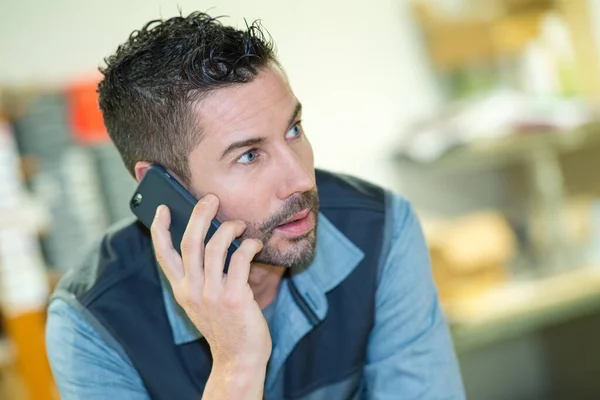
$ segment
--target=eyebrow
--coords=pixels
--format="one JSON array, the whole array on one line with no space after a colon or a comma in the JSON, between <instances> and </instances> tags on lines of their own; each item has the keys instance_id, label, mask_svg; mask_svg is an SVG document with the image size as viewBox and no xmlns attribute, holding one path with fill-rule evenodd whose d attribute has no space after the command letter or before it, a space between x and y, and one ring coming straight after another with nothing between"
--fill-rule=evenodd
<instances>
[{"instance_id":1,"label":"eyebrow","mask_svg":"<svg viewBox=\"0 0 600 400\"><path fill-rule=\"evenodd\" d=\"M221 156L221 161L230 153L238 149L248 147L255 146L260 144L266 141L266 138L262 137L252 138L231 143L223 152ZM295 121L298 115L302 111L302 106L300 102L297 102L293 113L288 123L288 127L292 125Z\"/></svg>"},{"instance_id":2,"label":"eyebrow","mask_svg":"<svg viewBox=\"0 0 600 400\"><path fill-rule=\"evenodd\" d=\"M288 128L294 123L297 117L300 113L302 110L302 105L298 100L297 102L294 111L289 120L288 124Z\"/></svg>"}]
</instances>

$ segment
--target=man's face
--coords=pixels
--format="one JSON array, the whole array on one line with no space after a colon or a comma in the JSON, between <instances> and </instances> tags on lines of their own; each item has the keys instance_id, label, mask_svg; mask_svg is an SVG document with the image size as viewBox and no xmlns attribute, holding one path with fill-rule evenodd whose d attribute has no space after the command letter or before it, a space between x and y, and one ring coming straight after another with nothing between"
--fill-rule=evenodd
<instances>
[{"instance_id":1,"label":"man's face","mask_svg":"<svg viewBox=\"0 0 600 400\"><path fill-rule=\"evenodd\" d=\"M222 221L240 219L248 224L242 238L257 238L263 242L264 248L254 261L287 267L310 261L314 252L318 206L312 148L302 129L300 104L293 93L286 78L278 68L269 67L262 70L252 82L216 90L194 106L193 110L200 123L203 137L199 145L190 153L191 189L198 198L210 192L220 199L218 218Z\"/></svg>"}]
</instances>

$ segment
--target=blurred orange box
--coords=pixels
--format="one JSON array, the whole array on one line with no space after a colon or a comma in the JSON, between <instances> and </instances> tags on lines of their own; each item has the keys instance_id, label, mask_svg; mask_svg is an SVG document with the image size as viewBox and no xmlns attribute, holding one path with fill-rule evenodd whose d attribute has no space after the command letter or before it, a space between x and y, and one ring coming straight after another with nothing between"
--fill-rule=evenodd
<instances>
[{"instance_id":1,"label":"blurred orange box","mask_svg":"<svg viewBox=\"0 0 600 400\"><path fill-rule=\"evenodd\" d=\"M88 80L87 81L77 82L69 86L66 91L68 104L69 121L75 140L82 145L91 145L99 143L106 142L110 140L106 130L98 103L97 80Z\"/></svg>"}]
</instances>

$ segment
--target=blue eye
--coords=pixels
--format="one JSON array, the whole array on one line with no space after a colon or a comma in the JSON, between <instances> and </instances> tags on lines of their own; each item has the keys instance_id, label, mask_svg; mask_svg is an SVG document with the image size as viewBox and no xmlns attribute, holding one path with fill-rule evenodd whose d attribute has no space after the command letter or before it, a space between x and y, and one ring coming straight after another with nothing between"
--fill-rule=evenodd
<instances>
[{"instance_id":1,"label":"blue eye","mask_svg":"<svg viewBox=\"0 0 600 400\"><path fill-rule=\"evenodd\" d=\"M286 139L292 138L300 136L301 132L301 123L300 121L290 128L286 134Z\"/></svg>"},{"instance_id":2,"label":"blue eye","mask_svg":"<svg viewBox=\"0 0 600 400\"><path fill-rule=\"evenodd\" d=\"M255 161L257 155L256 151L252 150L243 154L242 156L238 158L237 162L240 163L245 164L249 164Z\"/></svg>"}]
</instances>

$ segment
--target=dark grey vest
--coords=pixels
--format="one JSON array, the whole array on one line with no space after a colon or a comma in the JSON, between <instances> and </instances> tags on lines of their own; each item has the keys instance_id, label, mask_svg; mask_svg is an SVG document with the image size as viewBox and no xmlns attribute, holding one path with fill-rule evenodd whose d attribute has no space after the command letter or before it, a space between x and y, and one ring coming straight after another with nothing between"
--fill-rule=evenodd
<instances>
[{"instance_id":1,"label":"dark grey vest","mask_svg":"<svg viewBox=\"0 0 600 400\"><path fill-rule=\"evenodd\" d=\"M82 276L82 280L64 279L58 288L74 294L82 306L87 309L122 348L138 372L152 399L200 400L213 362L205 339L181 345L175 345L166 313L160 283L148 230L138 223L132 223L103 238L94 260L87 261L88 275L83 270L72 276ZM360 371L365 363L368 338L374 322L375 293L377 285L379 260L384 244L386 197L383 189L354 178L317 171L317 182L321 212L350 240L364 252L364 258L345 280L327 294L328 312L324 320L319 321L295 288L291 279L285 279L283 284L288 284L295 300L314 326L297 344L287 359L284 368L283 392L286 399L304 398L320 388L340 382ZM362 389L359 383L352 390L352 397L359 397Z\"/></svg>"}]
</instances>

